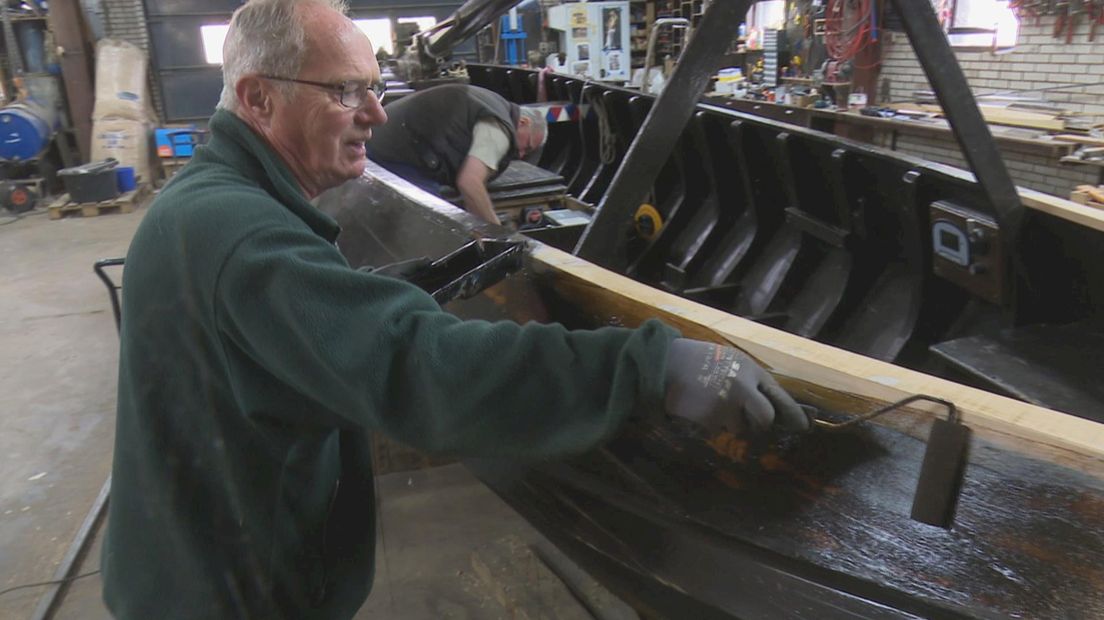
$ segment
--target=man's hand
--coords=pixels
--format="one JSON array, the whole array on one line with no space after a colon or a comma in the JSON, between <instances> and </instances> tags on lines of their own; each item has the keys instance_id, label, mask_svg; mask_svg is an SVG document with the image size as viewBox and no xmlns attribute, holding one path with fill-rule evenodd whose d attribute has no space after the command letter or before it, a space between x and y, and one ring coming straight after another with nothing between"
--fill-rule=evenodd
<instances>
[{"instance_id":1,"label":"man's hand","mask_svg":"<svg viewBox=\"0 0 1104 620\"><path fill-rule=\"evenodd\" d=\"M668 414L688 419L714 433L724 428L736 434L746 429L756 432L765 431L774 424L787 429L803 431L808 429L810 422L799 406L768 373L747 355L737 349L708 342L679 338L671 343L667 358L665 407Z\"/></svg>"},{"instance_id":2,"label":"man's hand","mask_svg":"<svg viewBox=\"0 0 1104 620\"><path fill-rule=\"evenodd\" d=\"M378 275L408 280L429 266L432 261L426 257L419 257L382 265L377 267L369 266L362 266L358 270Z\"/></svg>"},{"instance_id":3,"label":"man's hand","mask_svg":"<svg viewBox=\"0 0 1104 620\"><path fill-rule=\"evenodd\" d=\"M483 162L469 155L464 161L457 175L456 186L463 200L465 210L493 224L502 224L494 210L492 202L486 188L486 183L492 172Z\"/></svg>"}]
</instances>

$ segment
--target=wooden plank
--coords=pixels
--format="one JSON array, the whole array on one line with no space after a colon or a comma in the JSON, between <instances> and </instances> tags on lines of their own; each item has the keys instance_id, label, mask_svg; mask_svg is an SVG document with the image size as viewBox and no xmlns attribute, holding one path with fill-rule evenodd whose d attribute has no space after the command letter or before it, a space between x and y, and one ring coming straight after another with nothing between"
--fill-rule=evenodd
<instances>
[{"instance_id":1,"label":"wooden plank","mask_svg":"<svg viewBox=\"0 0 1104 620\"><path fill-rule=\"evenodd\" d=\"M594 317L613 316L622 324L634 326L649 318L659 318L681 330L685 336L734 344L759 359L786 388L811 404L831 409L862 411L915 394L926 394L951 401L959 406L963 421L975 429L1067 451L1099 463L1104 463L1104 425L975 389L810 340L711 308L650 287L553 248L539 244L532 252L532 260L567 276L557 279L555 289ZM913 410L935 412L942 408L917 405ZM1080 209L1095 211L1075 204Z\"/></svg>"},{"instance_id":2,"label":"wooden plank","mask_svg":"<svg viewBox=\"0 0 1104 620\"><path fill-rule=\"evenodd\" d=\"M506 610L507 616L516 620L593 620L593 616L575 598L567 587L519 537L512 535L480 547L472 553L471 561L472 567L480 580Z\"/></svg>"},{"instance_id":3,"label":"wooden plank","mask_svg":"<svg viewBox=\"0 0 1104 620\"><path fill-rule=\"evenodd\" d=\"M1074 203L1097 209L1104 209L1104 188L1100 188L1088 185L1079 185L1070 195L1070 200Z\"/></svg>"},{"instance_id":4,"label":"wooden plank","mask_svg":"<svg viewBox=\"0 0 1104 620\"><path fill-rule=\"evenodd\" d=\"M1098 138L1069 134L1058 134L1052 136L1052 139L1059 141L1081 144L1085 144L1097 146L1104 146L1104 138Z\"/></svg>"},{"instance_id":5,"label":"wooden plank","mask_svg":"<svg viewBox=\"0 0 1104 620\"><path fill-rule=\"evenodd\" d=\"M88 203L78 203L69 201L69 194L64 194L54 201L48 208L48 219L58 219L67 215L79 214L85 217L93 217L117 210L122 213L132 213L147 196L150 192L149 184L142 184L135 189L110 200Z\"/></svg>"},{"instance_id":6,"label":"wooden plank","mask_svg":"<svg viewBox=\"0 0 1104 620\"><path fill-rule=\"evenodd\" d=\"M1003 107L988 105L978 105L979 109L986 122L991 124L1015 126L1054 131L1061 131L1066 129L1066 122L1051 115L1010 109ZM899 103L892 103L887 106L898 110L926 112L942 116L943 112L940 106L931 104Z\"/></svg>"},{"instance_id":7,"label":"wooden plank","mask_svg":"<svg viewBox=\"0 0 1104 620\"><path fill-rule=\"evenodd\" d=\"M1100 203L1104 203L1104 187L1099 187L1088 185L1082 185L1077 187L1077 189L1086 193L1090 199Z\"/></svg>"},{"instance_id":8,"label":"wooden plank","mask_svg":"<svg viewBox=\"0 0 1104 620\"><path fill-rule=\"evenodd\" d=\"M980 105L979 109L986 122L994 124L1033 128L1049 130L1063 130L1067 127L1065 121L1051 115L1015 110L1003 107Z\"/></svg>"},{"instance_id":9,"label":"wooden plank","mask_svg":"<svg viewBox=\"0 0 1104 620\"><path fill-rule=\"evenodd\" d=\"M1018 188L1020 197L1025 207L1046 213L1104 233L1104 211L1085 205L1078 204L1072 201L1025 188Z\"/></svg>"},{"instance_id":10,"label":"wooden plank","mask_svg":"<svg viewBox=\"0 0 1104 620\"><path fill-rule=\"evenodd\" d=\"M1104 167L1104 159L1087 159L1074 155L1070 155L1068 156L1063 156L1058 160L1063 163L1094 166L1099 167Z\"/></svg>"}]
</instances>

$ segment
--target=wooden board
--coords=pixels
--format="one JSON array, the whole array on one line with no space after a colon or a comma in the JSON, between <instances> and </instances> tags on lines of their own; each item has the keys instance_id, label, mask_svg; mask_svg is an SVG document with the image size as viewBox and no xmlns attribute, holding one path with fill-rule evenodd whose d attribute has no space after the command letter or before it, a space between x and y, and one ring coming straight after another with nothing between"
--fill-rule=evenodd
<instances>
[{"instance_id":1,"label":"wooden board","mask_svg":"<svg viewBox=\"0 0 1104 620\"><path fill-rule=\"evenodd\" d=\"M1024 188L1018 188L1019 195L1024 206L1042 212L1049 214L1098 231L1104 232L1104 211L1066 199Z\"/></svg>"},{"instance_id":2,"label":"wooden board","mask_svg":"<svg viewBox=\"0 0 1104 620\"><path fill-rule=\"evenodd\" d=\"M979 109L986 122L992 124L1024 127L1054 131L1061 131L1066 129L1066 122L1051 115L1010 109L1005 107L983 105L978 105ZM887 106L898 110L926 112L942 116L943 112L940 106L931 104L901 103L892 103Z\"/></svg>"},{"instance_id":3,"label":"wooden board","mask_svg":"<svg viewBox=\"0 0 1104 620\"><path fill-rule=\"evenodd\" d=\"M1082 185L1077 187L1070 195L1070 200L1075 203L1099 209L1104 209L1104 187L1098 187Z\"/></svg>"},{"instance_id":4,"label":"wooden board","mask_svg":"<svg viewBox=\"0 0 1104 620\"><path fill-rule=\"evenodd\" d=\"M624 325L633 326L649 318L659 318L681 330L684 336L734 344L759 359L788 390L807 402L832 410L866 410L916 394L926 394L957 403L965 424L991 435L1004 435L1071 452L1104 465L1104 425L1007 398L897 366L817 342L720 311L653 288L548 246L537 246L532 253L532 260L558 272L556 289L593 316L609 316ZM918 412L941 413L941 408L919 404L912 408Z\"/></svg>"},{"instance_id":5,"label":"wooden board","mask_svg":"<svg viewBox=\"0 0 1104 620\"><path fill-rule=\"evenodd\" d=\"M1052 136L1052 139L1059 141L1081 144L1085 144L1097 146L1104 146L1104 138L1095 138L1087 136L1083 136L1070 134L1058 134Z\"/></svg>"},{"instance_id":6,"label":"wooden board","mask_svg":"<svg viewBox=\"0 0 1104 620\"><path fill-rule=\"evenodd\" d=\"M148 194L150 190L148 185L143 184L134 190L123 194L114 199L99 202L83 203L69 201L69 194L63 194L48 207L48 219L58 219L70 215L79 215L85 217L92 217L112 212L130 213L134 211Z\"/></svg>"}]
</instances>

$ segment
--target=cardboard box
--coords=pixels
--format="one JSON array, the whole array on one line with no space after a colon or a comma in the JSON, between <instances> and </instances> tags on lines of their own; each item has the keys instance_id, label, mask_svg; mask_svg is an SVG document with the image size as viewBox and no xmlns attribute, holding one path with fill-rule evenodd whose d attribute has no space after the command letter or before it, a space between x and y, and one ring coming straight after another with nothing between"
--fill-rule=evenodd
<instances>
[{"instance_id":1,"label":"cardboard box","mask_svg":"<svg viewBox=\"0 0 1104 620\"><path fill-rule=\"evenodd\" d=\"M150 175L150 126L144 121L115 118L104 118L93 121L91 161L99 161L110 157L116 159L120 166L134 167L138 183L149 183L153 180Z\"/></svg>"}]
</instances>

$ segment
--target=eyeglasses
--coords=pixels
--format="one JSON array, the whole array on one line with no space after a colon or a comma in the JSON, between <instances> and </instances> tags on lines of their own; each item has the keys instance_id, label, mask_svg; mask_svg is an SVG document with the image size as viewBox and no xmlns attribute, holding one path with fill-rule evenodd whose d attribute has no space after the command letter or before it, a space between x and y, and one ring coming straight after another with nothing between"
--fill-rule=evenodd
<instances>
[{"instance_id":1,"label":"eyeglasses","mask_svg":"<svg viewBox=\"0 0 1104 620\"><path fill-rule=\"evenodd\" d=\"M356 109L362 106L367 100L369 91L375 95L378 101L382 104L386 91L386 85L383 81L369 82L361 80L349 80L336 83L326 83L267 75L260 75L266 79L303 84L318 87L338 94L340 104L348 108Z\"/></svg>"}]
</instances>

